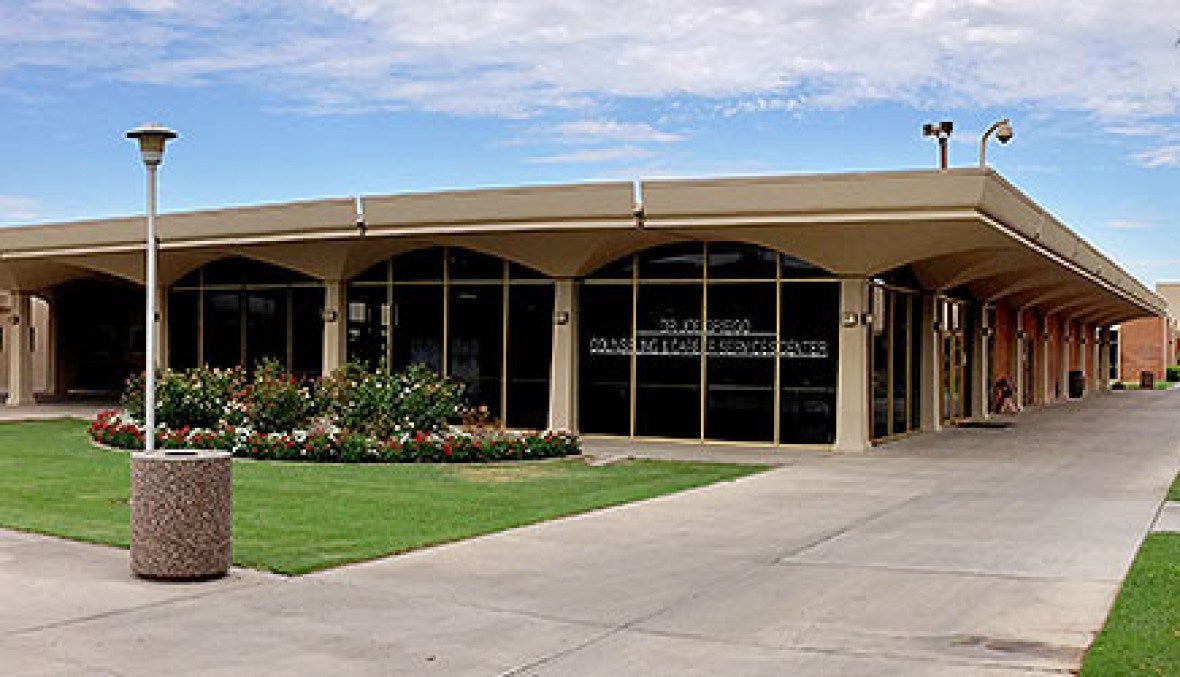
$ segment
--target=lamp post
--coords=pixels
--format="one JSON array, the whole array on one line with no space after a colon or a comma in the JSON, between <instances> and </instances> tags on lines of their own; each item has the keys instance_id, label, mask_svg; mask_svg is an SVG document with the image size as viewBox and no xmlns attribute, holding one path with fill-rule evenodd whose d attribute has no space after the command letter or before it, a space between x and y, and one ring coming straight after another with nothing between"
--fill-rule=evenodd
<instances>
[{"instance_id":1,"label":"lamp post","mask_svg":"<svg viewBox=\"0 0 1180 677\"><path fill-rule=\"evenodd\" d=\"M979 166L982 169L986 168L986 156L987 142L993 133L1001 144L1006 144L1011 141L1014 135L1013 129L1008 118L1004 118L994 123L985 131L981 137L980 145Z\"/></svg>"},{"instance_id":2,"label":"lamp post","mask_svg":"<svg viewBox=\"0 0 1180 677\"><path fill-rule=\"evenodd\" d=\"M177 132L156 124L147 124L126 132L127 138L138 141L142 159L147 170L147 223L146 256L145 372L144 411L145 423L145 453L155 453L156 407L156 343L157 239L156 226L157 170L163 159L166 142L177 137Z\"/></svg>"},{"instance_id":3,"label":"lamp post","mask_svg":"<svg viewBox=\"0 0 1180 677\"><path fill-rule=\"evenodd\" d=\"M928 123L923 125L923 135L928 137L932 136L938 139L940 150L940 169L945 170L949 167L949 154L948 145L949 139L953 132L953 121L942 121L936 124Z\"/></svg>"}]
</instances>

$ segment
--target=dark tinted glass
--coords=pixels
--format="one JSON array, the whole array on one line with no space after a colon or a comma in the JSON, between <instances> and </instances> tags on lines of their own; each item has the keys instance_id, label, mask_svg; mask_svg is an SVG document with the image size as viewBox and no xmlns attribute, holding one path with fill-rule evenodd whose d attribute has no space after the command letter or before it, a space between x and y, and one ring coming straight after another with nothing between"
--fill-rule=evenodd
<instances>
[{"instance_id":1,"label":"dark tinted glass","mask_svg":"<svg viewBox=\"0 0 1180 677\"><path fill-rule=\"evenodd\" d=\"M511 279L546 279L549 277L544 274L529 267L513 262L509 262L509 275Z\"/></svg>"},{"instance_id":2,"label":"dark tinted glass","mask_svg":"<svg viewBox=\"0 0 1180 677\"><path fill-rule=\"evenodd\" d=\"M892 292L894 300L894 312L891 328L893 335L893 373L892 377L893 405L893 433L898 434L908 430L908 411L907 406L909 390L907 379L909 373L908 352L911 309L911 295L898 292Z\"/></svg>"},{"instance_id":3,"label":"dark tinted glass","mask_svg":"<svg viewBox=\"0 0 1180 677\"><path fill-rule=\"evenodd\" d=\"M301 282L313 282L314 278L285 268L242 257L229 257L208 263L204 268L204 284L210 285L265 284L277 284Z\"/></svg>"},{"instance_id":4,"label":"dark tinted glass","mask_svg":"<svg viewBox=\"0 0 1180 677\"><path fill-rule=\"evenodd\" d=\"M630 391L632 286L584 285L579 290L580 316L579 320L581 353L579 363L579 419L582 432L627 435L630 431Z\"/></svg>"},{"instance_id":5,"label":"dark tinted glass","mask_svg":"<svg viewBox=\"0 0 1180 677\"><path fill-rule=\"evenodd\" d=\"M922 339L923 333L932 329L922 321L922 297L914 296L912 303L912 311L913 329L910 334L911 360L909 365L911 382L912 386L909 393L910 405L910 428L914 430L921 429L921 406L922 398L930 395L923 391L921 375L922 351Z\"/></svg>"},{"instance_id":6,"label":"dark tinted glass","mask_svg":"<svg viewBox=\"0 0 1180 677\"><path fill-rule=\"evenodd\" d=\"M714 439L773 442L774 395L775 287L774 283L710 284L708 288L709 319L706 326L708 351L707 371L706 438Z\"/></svg>"},{"instance_id":7,"label":"dark tinted glass","mask_svg":"<svg viewBox=\"0 0 1180 677\"><path fill-rule=\"evenodd\" d=\"M699 279L703 278L704 262L704 245L694 242L660 246L645 250L639 254L639 273L641 279Z\"/></svg>"},{"instance_id":8,"label":"dark tinted glass","mask_svg":"<svg viewBox=\"0 0 1180 677\"><path fill-rule=\"evenodd\" d=\"M170 367L174 369L184 369L198 366L198 349L199 293L190 291L174 291L169 294L167 317L169 336L168 347Z\"/></svg>"},{"instance_id":9,"label":"dark tinted glass","mask_svg":"<svg viewBox=\"0 0 1180 677\"><path fill-rule=\"evenodd\" d=\"M200 267L188 273L176 281L173 285L173 287L195 288L199 286L200 282L201 272Z\"/></svg>"},{"instance_id":10,"label":"dark tinted glass","mask_svg":"<svg viewBox=\"0 0 1180 677\"><path fill-rule=\"evenodd\" d=\"M832 443L835 438L836 384L838 357L839 307L839 283L783 283L781 338L781 392L780 441L788 443Z\"/></svg>"},{"instance_id":11,"label":"dark tinted glass","mask_svg":"<svg viewBox=\"0 0 1180 677\"><path fill-rule=\"evenodd\" d=\"M347 335L347 345L348 359L361 362L372 368L385 361L388 336L387 316L389 312L387 299L388 287L379 287L355 286L349 288L346 309Z\"/></svg>"},{"instance_id":12,"label":"dark tinted glass","mask_svg":"<svg viewBox=\"0 0 1180 677\"><path fill-rule=\"evenodd\" d=\"M203 339L205 364L209 366L223 368L238 366L242 364L241 317L241 291L205 291L204 296L204 307L205 313Z\"/></svg>"},{"instance_id":13,"label":"dark tinted glass","mask_svg":"<svg viewBox=\"0 0 1180 677\"><path fill-rule=\"evenodd\" d=\"M497 257L461 248L452 247L448 250L448 264L450 268L450 279L455 280L476 280L499 281L503 280L503 260Z\"/></svg>"},{"instance_id":14,"label":"dark tinted glass","mask_svg":"<svg viewBox=\"0 0 1180 677\"><path fill-rule=\"evenodd\" d=\"M776 261L779 256L777 252L754 245L735 243L709 243L708 248L709 275L710 279L774 279L776 274Z\"/></svg>"},{"instance_id":15,"label":"dark tinted glass","mask_svg":"<svg viewBox=\"0 0 1180 677\"><path fill-rule=\"evenodd\" d=\"M293 372L305 376L320 375L322 368L324 323L322 317L325 294L324 288L296 288L292 290L292 363L290 367Z\"/></svg>"},{"instance_id":16,"label":"dark tinted glass","mask_svg":"<svg viewBox=\"0 0 1180 677\"><path fill-rule=\"evenodd\" d=\"M630 281L633 277L635 259L634 255L628 254L602 266L586 277L592 279L601 279L624 280Z\"/></svg>"},{"instance_id":17,"label":"dark tinted glass","mask_svg":"<svg viewBox=\"0 0 1180 677\"><path fill-rule=\"evenodd\" d=\"M55 300L58 322L58 366L60 377L67 390L94 390L114 393L122 391L126 377L142 373L144 366L144 308L142 288L107 280L87 279L62 284L57 289ZM16 329L10 325L8 331Z\"/></svg>"},{"instance_id":18,"label":"dark tinted glass","mask_svg":"<svg viewBox=\"0 0 1180 677\"><path fill-rule=\"evenodd\" d=\"M393 369L403 369L412 364L423 364L438 373L442 373L443 291L442 286L400 286L393 289L392 343L393 347Z\"/></svg>"},{"instance_id":19,"label":"dark tinted glass","mask_svg":"<svg viewBox=\"0 0 1180 677\"><path fill-rule=\"evenodd\" d=\"M781 274L784 279L814 278L833 277L832 273L811 263L787 254L781 254Z\"/></svg>"},{"instance_id":20,"label":"dark tinted glass","mask_svg":"<svg viewBox=\"0 0 1180 677\"><path fill-rule=\"evenodd\" d=\"M701 316L702 289L700 285L667 285L654 284L639 286L636 333L637 362L636 367L636 435L695 439L700 436L701 386L700 382Z\"/></svg>"},{"instance_id":21,"label":"dark tinted glass","mask_svg":"<svg viewBox=\"0 0 1180 677\"><path fill-rule=\"evenodd\" d=\"M874 329L872 337L872 435L875 439L889 436L890 416L889 398L890 390L890 344L891 296L888 291L875 290L874 297L882 302L882 307L873 307L873 314L880 314L879 323L874 321L874 325L883 327L882 332Z\"/></svg>"},{"instance_id":22,"label":"dark tinted glass","mask_svg":"<svg viewBox=\"0 0 1180 677\"><path fill-rule=\"evenodd\" d=\"M389 263L387 259L381 262L372 266L351 280L357 282L387 282L388 269Z\"/></svg>"},{"instance_id":23,"label":"dark tinted glass","mask_svg":"<svg viewBox=\"0 0 1180 677\"><path fill-rule=\"evenodd\" d=\"M395 256L392 260L392 276L395 281L443 280L443 248L430 248L429 249L417 250Z\"/></svg>"},{"instance_id":24,"label":"dark tinted glass","mask_svg":"<svg viewBox=\"0 0 1180 677\"><path fill-rule=\"evenodd\" d=\"M485 406L492 417L501 418L501 377L503 334L503 314L502 285L452 285L449 290L450 297L449 344L448 353L449 365L448 376L466 385L467 402L474 407Z\"/></svg>"},{"instance_id":25,"label":"dark tinted glass","mask_svg":"<svg viewBox=\"0 0 1180 677\"><path fill-rule=\"evenodd\" d=\"M288 363L287 346L287 330L288 326L287 305L288 289L254 291L245 293L247 330L246 355L246 364L251 368L256 367L259 361L265 358L276 360L285 367Z\"/></svg>"},{"instance_id":26,"label":"dark tinted glass","mask_svg":"<svg viewBox=\"0 0 1180 677\"><path fill-rule=\"evenodd\" d=\"M549 392L549 381L552 353L554 290L553 285L522 285L509 287L509 320L507 411L506 425L516 428L543 429L548 426Z\"/></svg>"}]
</instances>

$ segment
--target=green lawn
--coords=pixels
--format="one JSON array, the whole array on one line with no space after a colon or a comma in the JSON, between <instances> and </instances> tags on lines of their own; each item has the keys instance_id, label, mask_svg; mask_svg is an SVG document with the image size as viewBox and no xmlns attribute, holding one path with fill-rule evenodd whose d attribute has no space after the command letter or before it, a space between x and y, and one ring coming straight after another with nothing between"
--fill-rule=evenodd
<instances>
[{"instance_id":1,"label":"green lawn","mask_svg":"<svg viewBox=\"0 0 1180 677\"><path fill-rule=\"evenodd\" d=\"M1180 501L1180 475L1178 475L1171 486L1169 491L1167 500L1172 501Z\"/></svg>"},{"instance_id":2,"label":"green lawn","mask_svg":"<svg viewBox=\"0 0 1180 677\"><path fill-rule=\"evenodd\" d=\"M342 465L236 461L234 468L234 563L288 574L298 574L454 540L736 478L766 469L752 466L652 461L625 462L590 468L578 459L493 465ZM126 547L129 539L128 455L90 447L82 421L54 421L0 424L0 526Z\"/></svg>"},{"instance_id":3,"label":"green lawn","mask_svg":"<svg viewBox=\"0 0 1180 677\"><path fill-rule=\"evenodd\" d=\"M1180 533L1154 533L1146 538L1126 579L1104 628L1087 655L1081 675L1099 677L1141 675L1180 676Z\"/></svg>"}]
</instances>

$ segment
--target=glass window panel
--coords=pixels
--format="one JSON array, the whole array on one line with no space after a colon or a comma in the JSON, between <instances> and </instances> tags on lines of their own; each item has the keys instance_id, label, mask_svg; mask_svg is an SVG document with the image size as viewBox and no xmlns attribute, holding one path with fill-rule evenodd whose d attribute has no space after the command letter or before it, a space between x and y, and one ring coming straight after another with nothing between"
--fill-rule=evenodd
<instances>
[{"instance_id":1,"label":"glass window panel","mask_svg":"<svg viewBox=\"0 0 1180 677\"><path fill-rule=\"evenodd\" d=\"M775 285L771 283L710 284L708 288L707 353L706 437L712 439L773 442L775 329L776 312Z\"/></svg>"},{"instance_id":2,"label":"glass window panel","mask_svg":"<svg viewBox=\"0 0 1180 677\"><path fill-rule=\"evenodd\" d=\"M908 399L907 376L909 372L908 356L910 311L911 295L898 292L889 293L893 299L893 311L890 324L893 335L893 365L892 382L893 404L893 434L905 433L908 428L907 403Z\"/></svg>"},{"instance_id":3,"label":"glass window panel","mask_svg":"<svg viewBox=\"0 0 1180 677\"><path fill-rule=\"evenodd\" d=\"M314 278L292 270L243 257L234 256L213 261L203 266L205 285L248 284L275 284L305 282L314 282Z\"/></svg>"},{"instance_id":4,"label":"glass window panel","mask_svg":"<svg viewBox=\"0 0 1180 677\"><path fill-rule=\"evenodd\" d=\"M388 279L388 260L384 260L379 263L375 264L359 275L358 275L351 281L358 282L386 282Z\"/></svg>"},{"instance_id":5,"label":"glass window panel","mask_svg":"<svg viewBox=\"0 0 1180 677\"><path fill-rule=\"evenodd\" d=\"M702 279L704 267L704 243L692 242L655 247L639 253L639 269L641 279Z\"/></svg>"},{"instance_id":6,"label":"glass window panel","mask_svg":"<svg viewBox=\"0 0 1180 677\"><path fill-rule=\"evenodd\" d=\"M548 285L521 285L509 287L509 334L507 376L507 425L514 428L543 429L548 425L549 396L552 349L554 298L554 286Z\"/></svg>"},{"instance_id":7,"label":"glass window panel","mask_svg":"<svg viewBox=\"0 0 1180 677\"><path fill-rule=\"evenodd\" d=\"M176 281L173 285L173 287L195 288L200 285L201 277L201 270L198 268L188 273Z\"/></svg>"},{"instance_id":8,"label":"glass window panel","mask_svg":"<svg viewBox=\"0 0 1180 677\"><path fill-rule=\"evenodd\" d=\"M347 349L348 359L366 364L371 368L380 364L385 360L388 337L388 287L351 286L348 290L346 313L347 317L342 319L347 322Z\"/></svg>"},{"instance_id":9,"label":"glass window panel","mask_svg":"<svg viewBox=\"0 0 1180 677\"><path fill-rule=\"evenodd\" d=\"M514 280L519 279L548 279L548 276L527 266L513 262L509 262L509 277Z\"/></svg>"},{"instance_id":10,"label":"glass window panel","mask_svg":"<svg viewBox=\"0 0 1180 677\"><path fill-rule=\"evenodd\" d=\"M189 291L172 291L169 295L167 315L169 336L168 347L170 367L174 369L184 369L198 366L198 344L199 296L197 292Z\"/></svg>"},{"instance_id":11,"label":"glass window panel","mask_svg":"<svg viewBox=\"0 0 1180 677\"><path fill-rule=\"evenodd\" d=\"M579 374L579 424L582 432L621 435L628 435L630 431L630 413L632 285L584 285L580 287L579 309L580 347Z\"/></svg>"},{"instance_id":12,"label":"glass window panel","mask_svg":"<svg viewBox=\"0 0 1180 677\"><path fill-rule=\"evenodd\" d=\"M451 280L472 280L503 281L503 260L497 257L461 248L453 247L447 249L448 253L449 276Z\"/></svg>"},{"instance_id":13,"label":"glass window panel","mask_svg":"<svg viewBox=\"0 0 1180 677\"><path fill-rule=\"evenodd\" d=\"M312 376L322 373L324 324L322 317L322 311L324 306L325 292L324 288L298 288L291 290L292 306L292 371L303 376Z\"/></svg>"},{"instance_id":14,"label":"glass window panel","mask_svg":"<svg viewBox=\"0 0 1180 677\"><path fill-rule=\"evenodd\" d=\"M887 293L876 293L872 297L881 302L881 306L872 308L876 321L873 326L882 327L882 331L873 331L872 342L872 438L882 438L889 435L890 416L889 399L889 331L891 311L890 305L891 295Z\"/></svg>"},{"instance_id":15,"label":"glass window panel","mask_svg":"<svg viewBox=\"0 0 1180 677\"><path fill-rule=\"evenodd\" d=\"M288 367L287 342L287 289L252 291L245 294L247 330L246 337L246 364L253 369L261 359L267 358L275 360L284 367Z\"/></svg>"},{"instance_id":16,"label":"glass window panel","mask_svg":"<svg viewBox=\"0 0 1180 677\"><path fill-rule=\"evenodd\" d=\"M452 285L449 290L450 298L449 345L448 354L449 366L448 375L453 379L466 385L467 400L472 407L486 406L492 417L501 418L501 385L503 337L503 312L502 285Z\"/></svg>"},{"instance_id":17,"label":"glass window panel","mask_svg":"<svg viewBox=\"0 0 1180 677\"><path fill-rule=\"evenodd\" d=\"M776 275L776 261L779 255L775 251L754 245L738 243L722 243L708 244L709 279L774 279Z\"/></svg>"},{"instance_id":18,"label":"glass window panel","mask_svg":"<svg viewBox=\"0 0 1180 677\"><path fill-rule=\"evenodd\" d=\"M636 435L646 436L692 438L700 436L701 383L700 362L702 286L698 285L653 285L640 285L637 310L636 419ZM673 268L683 264L669 263Z\"/></svg>"},{"instance_id":19,"label":"glass window panel","mask_svg":"<svg viewBox=\"0 0 1180 677\"><path fill-rule=\"evenodd\" d=\"M241 331L241 291L204 291L204 309L205 313L203 339L205 364L209 366L223 368L239 366L242 360Z\"/></svg>"},{"instance_id":20,"label":"glass window panel","mask_svg":"<svg viewBox=\"0 0 1180 677\"><path fill-rule=\"evenodd\" d=\"M427 281L434 280L441 281L443 277L443 249L438 247L407 252L396 256L392 259L392 275L394 281Z\"/></svg>"},{"instance_id":21,"label":"glass window panel","mask_svg":"<svg viewBox=\"0 0 1180 677\"><path fill-rule=\"evenodd\" d=\"M781 390L780 441L787 443L832 443L835 438L835 426L840 290L838 283L789 283L783 283L782 297L781 354Z\"/></svg>"},{"instance_id":22,"label":"glass window panel","mask_svg":"<svg viewBox=\"0 0 1180 677\"><path fill-rule=\"evenodd\" d=\"M784 279L815 278L816 277L833 277L832 273L820 267L796 257L786 254L781 254L781 274Z\"/></svg>"},{"instance_id":23,"label":"glass window panel","mask_svg":"<svg viewBox=\"0 0 1180 677\"><path fill-rule=\"evenodd\" d=\"M921 365L924 358L922 354L922 344L924 333L933 330L923 320L923 307L924 299L920 296L914 296L911 305L913 329L910 337L911 361L909 365L911 382L912 386L910 392L910 429L915 430L921 429L921 414L922 398L931 396L923 387L921 376Z\"/></svg>"},{"instance_id":24,"label":"glass window panel","mask_svg":"<svg viewBox=\"0 0 1180 677\"><path fill-rule=\"evenodd\" d=\"M403 369L412 364L423 364L437 372L442 373L443 295L443 286L400 286L393 289L392 369Z\"/></svg>"},{"instance_id":25,"label":"glass window panel","mask_svg":"<svg viewBox=\"0 0 1180 677\"><path fill-rule=\"evenodd\" d=\"M144 366L144 309L142 288L111 281L92 278L64 283L56 288L55 302L59 324L57 334L59 376L68 392L81 390L119 392L130 375L142 373Z\"/></svg>"},{"instance_id":26,"label":"glass window panel","mask_svg":"<svg viewBox=\"0 0 1180 677\"><path fill-rule=\"evenodd\" d=\"M634 273L634 263L635 259L634 255L628 254L602 266L586 277L592 279L611 279L631 281Z\"/></svg>"}]
</instances>

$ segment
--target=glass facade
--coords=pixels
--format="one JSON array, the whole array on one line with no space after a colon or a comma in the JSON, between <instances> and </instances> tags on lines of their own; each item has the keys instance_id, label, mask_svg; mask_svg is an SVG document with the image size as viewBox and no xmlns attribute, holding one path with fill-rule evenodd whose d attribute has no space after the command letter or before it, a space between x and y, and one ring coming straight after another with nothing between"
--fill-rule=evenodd
<instances>
[{"instance_id":1,"label":"glass facade","mask_svg":"<svg viewBox=\"0 0 1180 677\"><path fill-rule=\"evenodd\" d=\"M886 439L916 430L920 427L920 414L921 297L917 291L893 286L877 281L872 286L872 327L871 366L872 412L871 435L874 440Z\"/></svg>"},{"instance_id":2,"label":"glass facade","mask_svg":"<svg viewBox=\"0 0 1180 677\"><path fill-rule=\"evenodd\" d=\"M486 406L492 416L515 428L545 428L548 421L554 294L553 281L524 267L493 256L455 247L436 247L399 254L365 271L348 284L347 313L348 358L374 365L384 361L394 370L419 363L465 384L470 404Z\"/></svg>"},{"instance_id":3,"label":"glass facade","mask_svg":"<svg viewBox=\"0 0 1180 677\"><path fill-rule=\"evenodd\" d=\"M170 288L168 305L169 359L172 368L185 368L203 364L214 367L252 366L265 357L274 359L294 373L310 375L320 373L322 357L324 287L314 278L284 268L240 257L231 257L212 262L184 276Z\"/></svg>"},{"instance_id":4,"label":"glass facade","mask_svg":"<svg viewBox=\"0 0 1180 677\"><path fill-rule=\"evenodd\" d=\"M831 443L834 439L839 308L839 285L830 274L795 258L749 244L700 242L660 246L614 261L583 280L580 287L579 421L582 432L672 438L795 443Z\"/></svg>"}]
</instances>

